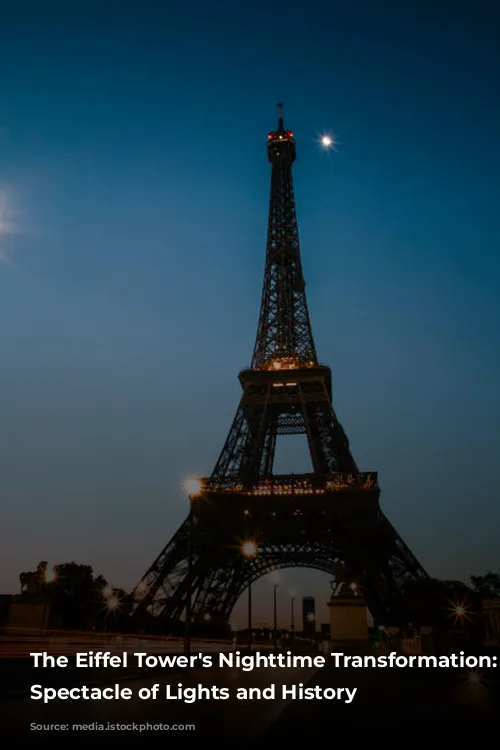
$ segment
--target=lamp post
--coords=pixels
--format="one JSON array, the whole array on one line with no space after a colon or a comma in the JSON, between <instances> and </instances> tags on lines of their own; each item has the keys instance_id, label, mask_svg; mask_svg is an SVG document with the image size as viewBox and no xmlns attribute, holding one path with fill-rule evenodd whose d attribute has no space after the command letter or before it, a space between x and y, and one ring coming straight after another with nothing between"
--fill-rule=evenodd
<instances>
[{"instance_id":1,"label":"lamp post","mask_svg":"<svg viewBox=\"0 0 500 750\"><path fill-rule=\"evenodd\" d=\"M295 597L291 595L291 602L290 600L291 608L291 637L293 640L294 636L295 625L294 618L294 607Z\"/></svg>"},{"instance_id":2,"label":"lamp post","mask_svg":"<svg viewBox=\"0 0 500 750\"><path fill-rule=\"evenodd\" d=\"M244 557L248 559L256 558L258 551L257 544L253 541L247 541L242 544L241 551ZM250 583L248 587L248 620L249 642L249 648L251 651L252 645L252 584Z\"/></svg>"},{"instance_id":3,"label":"lamp post","mask_svg":"<svg viewBox=\"0 0 500 750\"><path fill-rule=\"evenodd\" d=\"M58 577L57 570L54 566L49 573L45 568L43 582L45 585L47 587L56 582ZM48 622L50 619L50 610L47 616L47 608L48 604L47 597L47 591L45 591L43 601L42 623L42 627L45 632L47 631Z\"/></svg>"},{"instance_id":4,"label":"lamp post","mask_svg":"<svg viewBox=\"0 0 500 750\"><path fill-rule=\"evenodd\" d=\"M248 622L249 638L250 648L252 641L252 634L251 636L252 630L252 585L250 582L248 589Z\"/></svg>"},{"instance_id":5,"label":"lamp post","mask_svg":"<svg viewBox=\"0 0 500 750\"><path fill-rule=\"evenodd\" d=\"M187 556L186 593L185 630L184 635L184 651L186 656L190 657L191 643L192 598L192 567L193 545L194 516L193 509L193 503L195 498L201 491L202 485L200 479L188 479L184 484L184 488L188 495L190 503L188 522L188 552Z\"/></svg>"},{"instance_id":6,"label":"lamp post","mask_svg":"<svg viewBox=\"0 0 500 750\"><path fill-rule=\"evenodd\" d=\"M310 611L307 615L307 622L310 623L312 631L311 637L311 641L315 641L316 630L316 626L315 613Z\"/></svg>"},{"instance_id":7,"label":"lamp post","mask_svg":"<svg viewBox=\"0 0 500 750\"><path fill-rule=\"evenodd\" d=\"M275 647L277 647L277 589L279 584L275 583L273 586L273 603L274 625L274 637Z\"/></svg>"}]
</instances>

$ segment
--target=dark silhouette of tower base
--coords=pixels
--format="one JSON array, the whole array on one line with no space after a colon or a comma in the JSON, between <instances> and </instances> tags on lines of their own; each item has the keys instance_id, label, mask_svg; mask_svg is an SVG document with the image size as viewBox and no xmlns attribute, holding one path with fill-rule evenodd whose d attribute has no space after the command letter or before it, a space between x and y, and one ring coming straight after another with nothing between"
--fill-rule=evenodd
<instances>
[{"instance_id":1,"label":"dark silhouette of tower base","mask_svg":"<svg viewBox=\"0 0 500 750\"><path fill-rule=\"evenodd\" d=\"M243 591L254 581L271 570L284 567L308 567L331 573L340 568L357 585L374 617L384 624L405 622L409 616L405 595L407 584L429 578L380 509L377 472L359 472L350 451L349 442L332 406L331 370L318 362L309 318L301 262L291 168L296 156L294 134L284 129L281 107L278 129L268 135L267 151L272 168L266 263L259 323L252 365L239 375L243 393L233 424L211 477L200 480L199 488L190 493L191 513L134 590L135 617L146 611L160 616L167 626L183 619L189 595L193 621L227 623L232 609ZM279 476L272 474L277 436L306 434L313 468L311 474Z\"/></svg>"}]
</instances>

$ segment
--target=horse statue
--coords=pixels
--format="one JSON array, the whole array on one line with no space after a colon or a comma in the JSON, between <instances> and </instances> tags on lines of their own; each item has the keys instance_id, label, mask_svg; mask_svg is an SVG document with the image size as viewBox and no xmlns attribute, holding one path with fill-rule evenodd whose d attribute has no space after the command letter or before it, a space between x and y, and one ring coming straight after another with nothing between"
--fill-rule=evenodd
<instances>
[{"instance_id":1,"label":"horse statue","mask_svg":"<svg viewBox=\"0 0 500 750\"><path fill-rule=\"evenodd\" d=\"M21 584L21 594L28 596L38 596L42 595L46 576L46 572L48 563L43 561L38 564L36 571L28 572L22 572L19 577Z\"/></svg>"},{"instance_id":2,"label":"horse statue","mask_svg":"<svg viewBox=\"0 0 500 750\"><path fill-rule=\"evenodd\" d=\"M337 561L333 564L332 571L334 578L330 583L331 589L332 591L331 598L338 597L342 591L342 596L354 597L360 595L359 587L355 577L344 562Z\"/></svg>"}]
</instances>

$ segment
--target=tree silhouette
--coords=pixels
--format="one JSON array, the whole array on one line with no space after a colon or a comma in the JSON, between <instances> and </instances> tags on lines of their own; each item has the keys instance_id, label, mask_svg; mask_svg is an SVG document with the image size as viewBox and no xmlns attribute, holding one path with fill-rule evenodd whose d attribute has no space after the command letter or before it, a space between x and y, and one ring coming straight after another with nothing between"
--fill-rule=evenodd
<instances>
[{"instance_id":1,"label":"tree silhouette","mask_svg":"<svg viewBox=\"0 0 500 750\"><path fill-rule=\"evenodd\" d=\"M500 597L500 575L490 571L483 576L471 576L470 580L475 592L483 596L490 597Z\"/></svg>"},{"instance_id":2,"label":"tree silhouette","mask_svg":"<svg viewBox=\"0 0 500 750\"><path fill-rule=\"evenodd\" d=\"M103 629L118 630L122 628L130 611L131 599L125 591L110 586L103 575L95 575L91 566L70 562L54 566L51 580L44 587L46 596L50 599L54 618L59 627L71 629Z\"/></svg>"}]
</instances>

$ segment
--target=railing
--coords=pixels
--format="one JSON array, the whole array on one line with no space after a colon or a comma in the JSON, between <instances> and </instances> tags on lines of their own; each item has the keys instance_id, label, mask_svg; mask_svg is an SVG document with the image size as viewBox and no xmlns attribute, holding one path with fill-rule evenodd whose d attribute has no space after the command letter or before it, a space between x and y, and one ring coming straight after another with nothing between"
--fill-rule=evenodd
<instances>
[{"instance_id":1,"label":"railing","mask_svg":"<svg viewBox=\"0 0 500 750\"><path fill-rule=\"evenodd\" d=\"M234 477L213 477L202 480L202 490L224 493L248 495L297 495L324 494L328 492L343 491L366 491L378 489L378 476L376 472L365 472L354 474L338 473L332 474L320 480L314 475L295 475L275 476L259 480L248 485L242 482L240 478Z\"/></svg>"}]
</instances>

